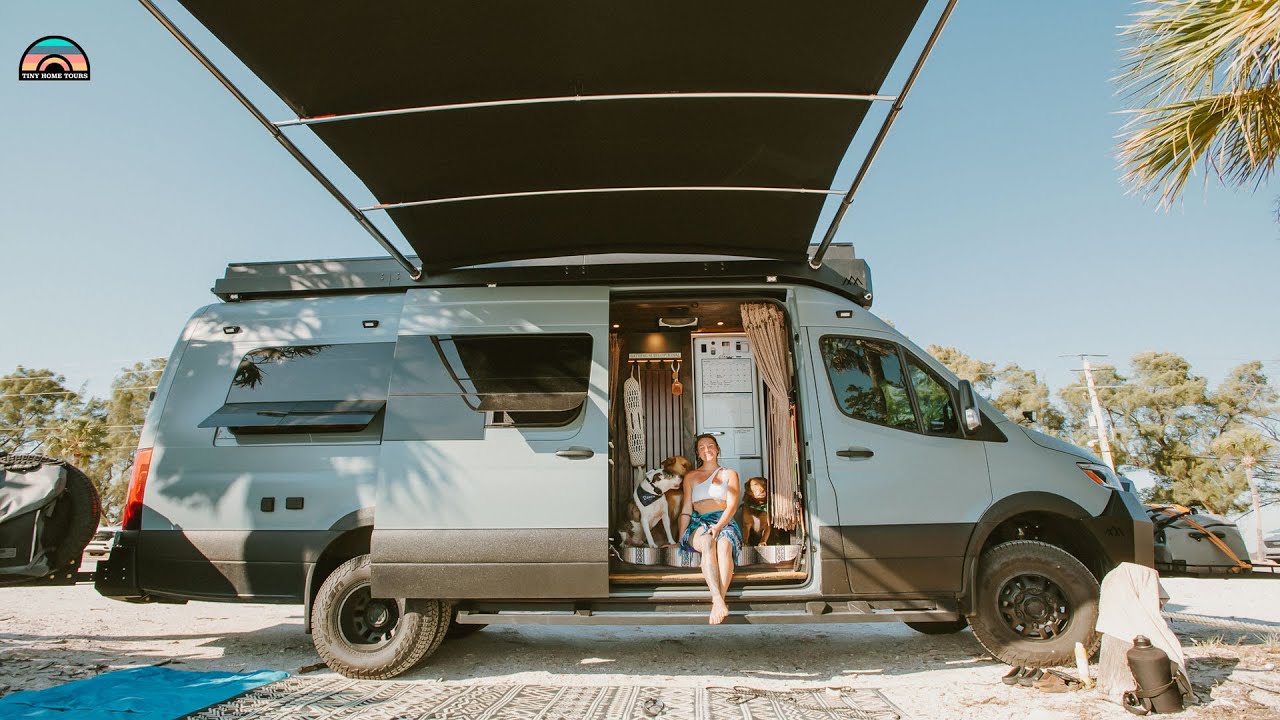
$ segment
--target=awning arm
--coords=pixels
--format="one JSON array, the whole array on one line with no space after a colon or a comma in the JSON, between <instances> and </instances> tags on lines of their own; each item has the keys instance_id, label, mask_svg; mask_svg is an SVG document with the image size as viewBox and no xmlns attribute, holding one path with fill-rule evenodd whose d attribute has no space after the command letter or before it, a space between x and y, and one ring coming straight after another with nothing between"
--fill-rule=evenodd
<instances>
[{"instance_id":1,"label":"awning arm","mask_svg":"<svg viewBox=\"0 0 1280 720\"><path fill-rule=\"evenodd\" d=\"M139 0L144 7L246 108L275 138L295 160L299 162L356 220L410 275L415 282L422 277L423 270L414 266L366 216L269 120L255 106L192 42L151 0Z\"/></svg>"},{"instance_id":2,"label":"awning arm","mask_svg":"<svg viewBox=\"0 0 1280 720\"><path fill-rule=\"evenodd\" d=\"M903 107L906 98L945 26L958 0L949 0L932 33L928 39L902 89L887 115L861 166L844 198L838 208L822 240L809 263L814 270L821 267L823 257L834 239L840 224L898 114Z\"/></svg>"},{"instance_id":3,"label":"awning arm","mask_svg":"<svg viewBox=\"0 0 1280 720\"><path fill-rule=\"evenodd\" d=\"M764 99L857 101L862 102L892 102L898 99L893 96L870 94L804 93L799 92L671 92L667 93L641 93L586 95L528 98L447 104L354 113L321 115L274 122L275 127L279 128L401 115L448 111L482 109L516 106L588 102L605 102L649 100Z\"/></svg>"},{"instance_id":4,"label":"awning arm","mask_svg":"<svg viewBox=\"0 0 1280 720\"><path fill-rule=\"evenodd\" d=\"M580 188L524 191L464 196L454 196L431 199L380 204L364 208L360 208L361 212L376 211L421 206L473 201L561 195L600 194L646 192L750 192L837 195L842 193L838 190L784 187L726 186L632 186L634 187Z\"/></svg>"}]
</instances>

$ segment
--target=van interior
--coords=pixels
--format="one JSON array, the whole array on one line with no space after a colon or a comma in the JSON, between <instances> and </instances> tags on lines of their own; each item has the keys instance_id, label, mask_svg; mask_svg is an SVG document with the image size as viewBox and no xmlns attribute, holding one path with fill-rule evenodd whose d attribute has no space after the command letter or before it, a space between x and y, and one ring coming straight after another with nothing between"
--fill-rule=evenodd
<instances>
[{"instance_id":1,"label":"van interior","mask_svg":"<svg viewBox=\"0 0 1280 720\"><path fill-rule=\"evenodd\" d=\"M721 449L720 465L738 472L743 492L735 514L747 542L735 572L733 587L798 584L807 578L812 560L805 552L806 511L799 488L798 419L786 395L777 396L766 383L765 365L772 362L794 387L794 365L782 293L738 293L725 294L673 295L614 295L610 305L610 500L611 584L620 590L632 586L678 586L704 583L697 554L679 551L680 486L665 493L671 537L670 542L660 520L650 529L655 550L642 530L633 492L649 472L662 469L667 458L684 455L695 468L694 438L701 433L713 433ZM743 522L751 478L764 478L768 505L753 501L755 515L768 514L771 527L766 545ZM744 308L776 318L768 327L744 320Z\"/></svg>"}]
</instances>

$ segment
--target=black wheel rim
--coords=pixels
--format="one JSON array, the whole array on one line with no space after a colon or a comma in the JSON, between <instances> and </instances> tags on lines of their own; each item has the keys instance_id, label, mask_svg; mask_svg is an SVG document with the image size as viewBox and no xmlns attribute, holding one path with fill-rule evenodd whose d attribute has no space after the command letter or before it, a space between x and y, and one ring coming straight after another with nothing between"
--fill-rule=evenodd
<instances>
[{"instance_id":1,"label":"black wheel rim","mask_svg":"<svg viewBox=\"0 0 1280 720\"><path fill-rule=\"evenodd\" d=\"M359 650L373 652L385 646L391 642L395 635L401 613L398 602L393 599L373 598L368 583L357 587L348 592L339 605L338 612L338 626L343 639L349 644Z\"/></svg>"},{"instance_id":2,"label":"black wheel rim","mask_svg":"<svg viewBox=\"0 0 1280 720\"><path fill-rule=\"evenodd\" d=\"M1011 631L1023 639L1034 641L1048 641L1058 638L1066 632L1071 620L1071 607L1063 589L1047 577L1036 574L1023 574L1010 579L1001 588L998 601L1000 614Z\"/></svg>"}]
</instances>

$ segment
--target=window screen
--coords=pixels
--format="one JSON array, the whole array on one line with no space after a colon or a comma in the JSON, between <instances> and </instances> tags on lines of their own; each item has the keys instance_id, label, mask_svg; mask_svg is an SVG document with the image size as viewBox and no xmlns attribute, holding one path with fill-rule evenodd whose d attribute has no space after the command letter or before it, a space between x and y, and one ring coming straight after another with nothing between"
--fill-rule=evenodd
<instances>
[{"instance_id":1,"label":"window screen","mask_svg":"<svg viewBox=\"0 0 1280 720\"><path fill-rule=\"evenodd\" d=\"M474 411L487 413L490 424L509 425L564 425L576 417L586 398L590 375L592 342L590 335L525 334L439 337L436 341L441 355L464 395L470 398Z\"/></svg>"},{"instance_id":2,"label":"window screen","mask_svg":"<svg viewBox=\"0 0 1280 720\"><path fill-rule=\"evenodd\" d=\"M905 375L897 348L893 343L869 339L837 336L824 336L820 341L820 349L832 387L837 406L847 415L854 418L901 429L918 430Z\"/></svg>"}]
</instances>

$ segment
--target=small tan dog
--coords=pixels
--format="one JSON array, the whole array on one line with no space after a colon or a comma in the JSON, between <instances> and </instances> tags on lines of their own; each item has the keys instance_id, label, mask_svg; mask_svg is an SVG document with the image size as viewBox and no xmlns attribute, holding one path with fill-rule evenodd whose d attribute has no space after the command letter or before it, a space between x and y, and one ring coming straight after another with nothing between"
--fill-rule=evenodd
<instances>
[{"instance_id":1,"label":"small tan dog","mask_svg":"<svg viewBox=\"0 0 1280 720\"><path fill-rule=\"evenodd\" d=\"M668 515L671 520L671 526L679 528L679 515L683 499L683 482L665 494ZM693 468L693 463L687 458L681 455L668 457L663 463L663 470L682 478Z\"/></svg>"},{"instance_id":2,"label":"small tan dog","mask_svg":"<svg viewBox=\"0 0 1280 720\"><path fill-rule=\"evenodd\" d=\"M743 522L742 527L744 543L748 544L754 531L759 538L758 545L767 545L771 532L771 524L769 516L767 479L760 477L752 477L747 482L747 492L743 502Z\"/></svg>"}]
</instances>

